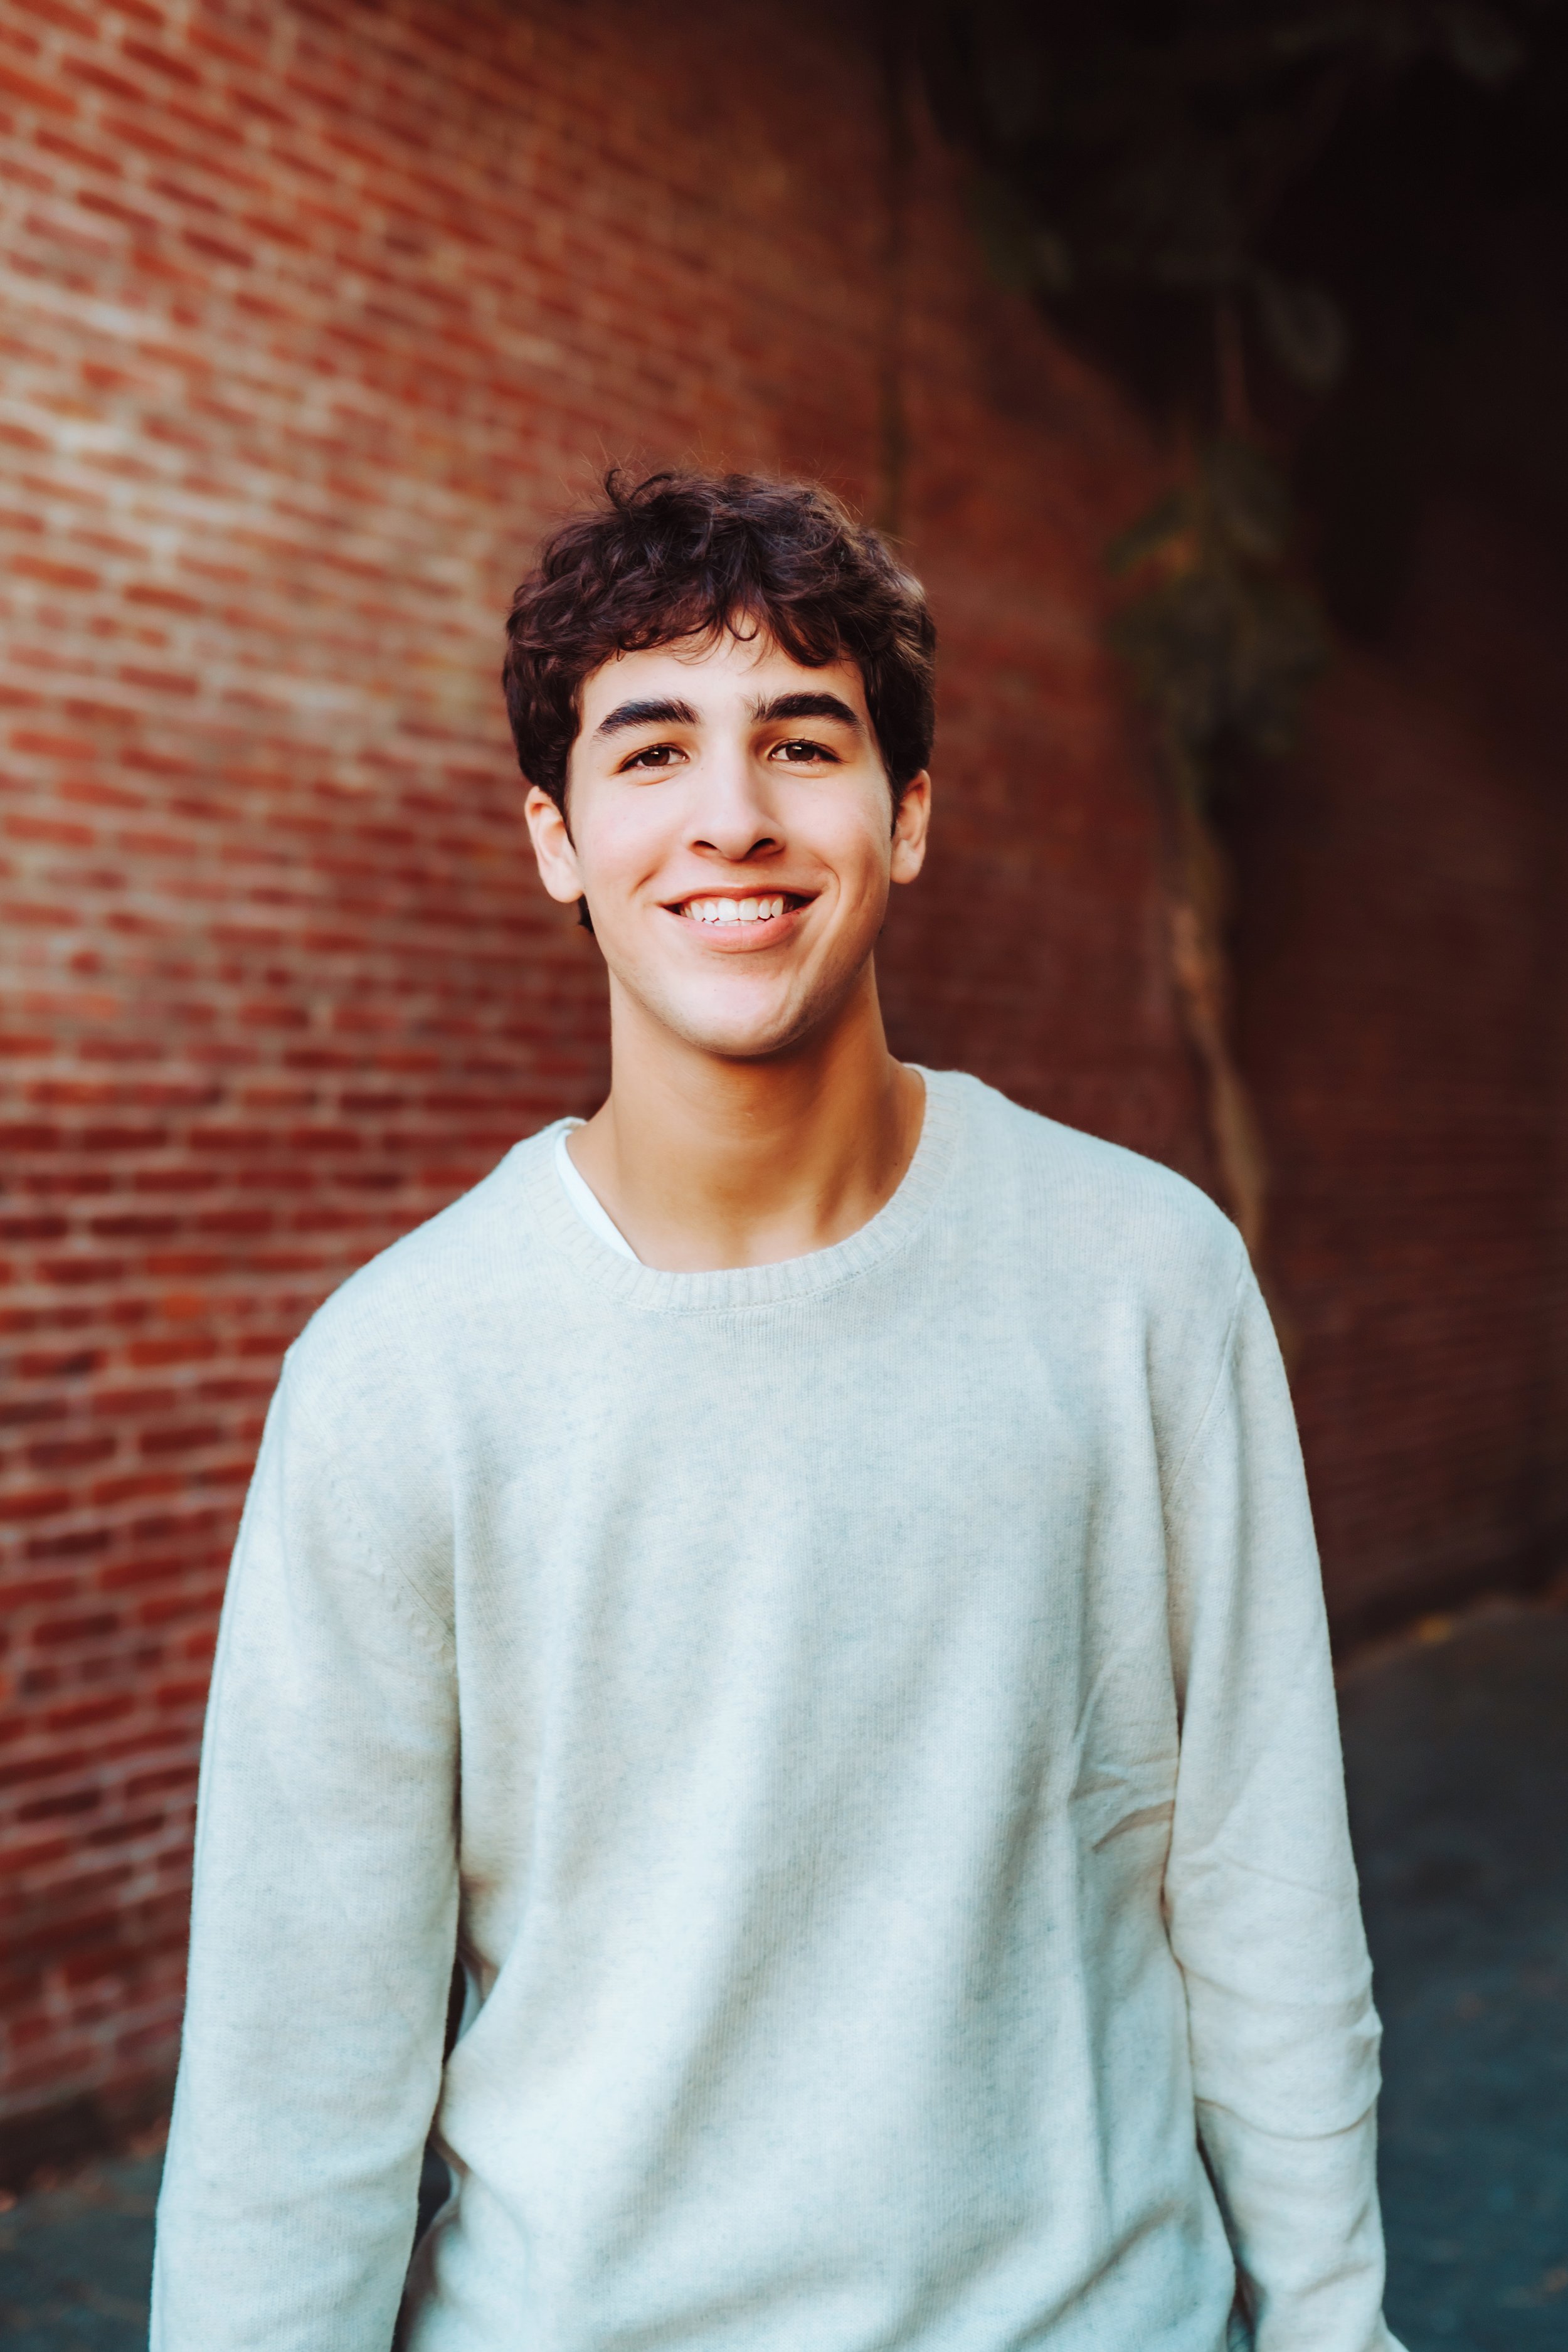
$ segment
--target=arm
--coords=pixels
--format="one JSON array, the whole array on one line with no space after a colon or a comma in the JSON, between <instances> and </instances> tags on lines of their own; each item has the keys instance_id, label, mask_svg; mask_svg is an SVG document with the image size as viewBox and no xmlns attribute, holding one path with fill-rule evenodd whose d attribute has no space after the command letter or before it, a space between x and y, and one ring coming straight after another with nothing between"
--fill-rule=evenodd
<instances>
[{"instance_id":1,"label":"arm","mask_svg":"<svg viewBox=\"0 0 1568 2352\"><path fill-rule=\"evenodd\" d=\"M274 1401L231 1571L216 1663L200 1780L189 1988L181 2068L159 2219L152 2352L385 2352L410 2252L421 2153L437 2094L456 1920L456 1703L450 1644L423 1569L439 1555L447 1504L437 1464L384 1425L374 1369L313 1377L291 1360Z\"/></svg>"},{"instance_id":2,"label":"arm","mask_svg":"<svg viewBox=\"0 0 1568 2352\"><path fill-rule=\"evenodd\" d=\"M1316 1551L1289 1393L1268 1315L1247 1269L1215 1388L1167 1503L1174 1654L1182 1718L1181 1757L1166 1893L1170 1940L1185 1980L1199 2135L1231 2237L1258 2352L1397 2352L1382 2318L1384 2252L1375 2180L1376 2020L1346 1820L1338 1724Z\"/></svg>"}]
</instances>

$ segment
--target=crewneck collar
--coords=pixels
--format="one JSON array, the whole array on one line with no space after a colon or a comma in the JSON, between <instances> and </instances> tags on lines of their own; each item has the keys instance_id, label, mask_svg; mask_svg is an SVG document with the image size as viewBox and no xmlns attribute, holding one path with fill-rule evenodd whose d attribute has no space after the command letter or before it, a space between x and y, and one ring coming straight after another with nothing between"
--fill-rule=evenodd
<instances>
[{"instance_id":1,"label":"crewneck collar","mask_svg":"<svg viewBox=\"0 0 1568 2352\"><path fill-rule=\"evenodd\" d=\"M571 1122L558 1121L515 1149L511 1159L531 1220L590 1286L636 1310L658 1312L730 1311L764 1307L821 1294L863 1276L904 1246L924 1221L954 1161L963 1129L960 1074L929 1071L915 1064L925 1085L925 1106L921 1136L908 1169L892 1195L868 1223L837 1244L770 1265L692 1272L670 1272L623 1258L591 1230L565 1193L554 1164L554 1138Z\"/></svg>"}]
</instances>

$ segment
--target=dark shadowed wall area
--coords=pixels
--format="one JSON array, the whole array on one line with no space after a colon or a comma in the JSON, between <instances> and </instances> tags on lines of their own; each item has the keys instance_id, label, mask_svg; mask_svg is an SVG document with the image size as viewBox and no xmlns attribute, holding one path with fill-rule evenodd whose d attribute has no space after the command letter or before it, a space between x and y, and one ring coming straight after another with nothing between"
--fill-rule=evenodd
<instances>
[{"instance_id":1,"label":"dark shadowed wall area","mask_svg":"<svg viewBox=\"0 0 1568 2352\"><path fill-rule=\"evenodd\" d=\"M1294 1383L1331 1600L1343 1634L1387 1622L1505 1577L1528 1580L1559 1568L1568 1549L1568 478L1559 424L1568 394L1568 338L1504 289L1503 299L1450 354L1428 489L1401 593L1373 646L1342 648L1302 757L1254 793L1237 823L1240 1047L1274 1160L1278 1277L1300 1338ZM1568 264L1558 239L1546 256L1558 285Z\"/></svg>"},{"instance_id":2,"label":"dark shadowed wall area","mask_svg":"<svg viewBox=\"0 0 1568 2352\"><path fill-rule=\"evenodd\" d=\"M918 121L900 130L876 45L842 12L797 6L322 0L0 0L0 511L5 627L0 658L0 2159L14 2170L126 2120L164 2096L178 2030L196 1745L226 1559L279 1354L326 1290L550 1118L595 1104L605 1072L596 954L531 880L496 682L504 604L540 530L612 457L806 470L897 525L932 593L945 643L935 867L889 925L883 976L896 1044L1207 1178L1202 1107L1173 1013L1158 840L1138 741L1100 647L1106 539L1152 494L1157 456L1117 398L983 274L947 165ZM1485 1574L1538 1547L1560 1500L1546 1459L1563 1301L1546 1310L1547 1059L1532 974L1557 945L1542 917L1539 790L1436 653L1428 666L1347 667L1300 770L1243 831L1243 1045L1279 1169L1279 1285L1303 1338L1296 1378L1341 1611ZM1447 812L1413 835L1409 804Z\"/></svg>"}]
</instances>

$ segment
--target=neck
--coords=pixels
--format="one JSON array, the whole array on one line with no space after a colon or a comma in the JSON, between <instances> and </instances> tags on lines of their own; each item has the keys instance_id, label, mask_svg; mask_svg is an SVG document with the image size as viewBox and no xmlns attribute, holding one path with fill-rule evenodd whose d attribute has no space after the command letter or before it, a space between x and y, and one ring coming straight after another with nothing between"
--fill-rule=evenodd
<instances>
[{"instance_id":1,"label":"neck","mask_svg":"<svg viewBox=\"0 0 1568 2352\"><path fill-rule=\"evenodd\" d=\"M898 1187L918 1142L923 1113L923 1086L889 1052L870 965L834 1020L783 1053L751 1060L717 1056L672 1035L620 989L612 986L612 1087L602 1110L571 1139L573 1160L643 1263L668 1271L696 1271L773 1263L830 1246L867 1223Z\"/></svg>"}]
</instances>

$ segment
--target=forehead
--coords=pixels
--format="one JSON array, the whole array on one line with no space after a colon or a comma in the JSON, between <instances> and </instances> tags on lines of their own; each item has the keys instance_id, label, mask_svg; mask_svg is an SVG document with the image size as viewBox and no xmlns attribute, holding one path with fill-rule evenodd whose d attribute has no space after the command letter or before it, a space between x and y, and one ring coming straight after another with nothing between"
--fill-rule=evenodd
<instances>
[{"instance_id":1,"label":"forehead","mask_svg":"<svg viewBox=\"0 0 1568 2352\"><path fill-rule=\"evenodd\" d=\"M844 658L814 668L797 662L765 634L740 640L725 630L716 640L686 640L650 649L618 654L587 675L580 691L580 734L589 734L610 711L627 699L680 701L694 710L699 722L749 716L754 704L794 691L830 692L840 696L869 729L863 681L858 664Z\"/></svg>"}]
</instances>

